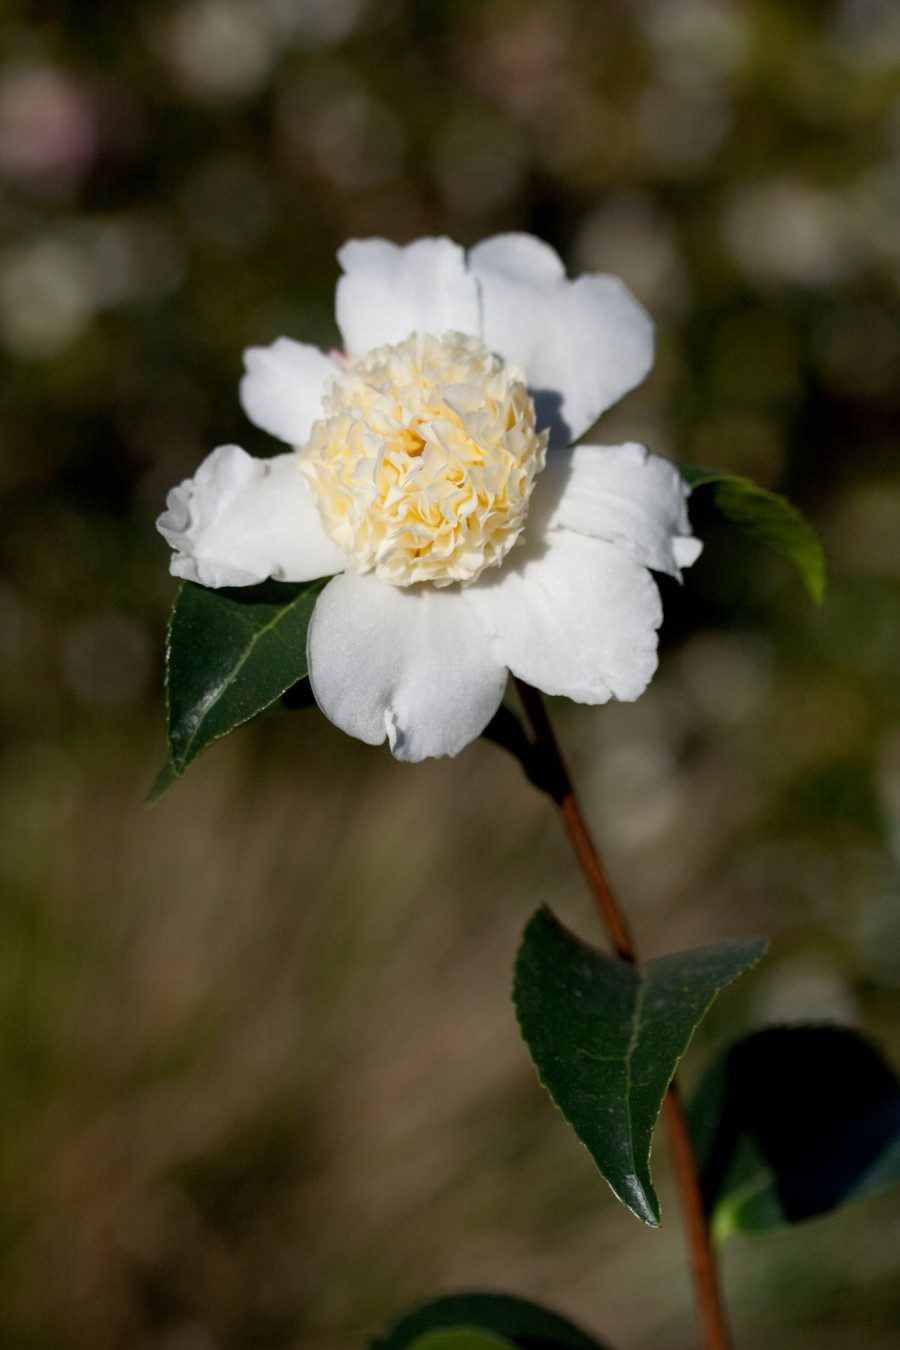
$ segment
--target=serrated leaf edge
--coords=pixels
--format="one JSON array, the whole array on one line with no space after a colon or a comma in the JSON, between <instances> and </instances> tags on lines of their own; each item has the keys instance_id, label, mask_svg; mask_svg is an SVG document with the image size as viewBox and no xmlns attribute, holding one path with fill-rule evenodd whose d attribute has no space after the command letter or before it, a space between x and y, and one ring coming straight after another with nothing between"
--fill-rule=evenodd
<instances>
[{"instance_id":1,"label":"serrated leaf edge","mask_svg":"<svg viewBox=\"0 0 900 1350\"><path fill-rule=\"evenodd\" d=\"M524 1033L519 1015L519 1001L515 994L515 979L513 1001L520 1032L540 1084L578 1141L588 1153L597 1170L620 1202L651 1228L661 1225L661 1211L657 1194L650 1175L649 1161L652 1155L653 1140L661 1115L665 1096L675 1076L679 1064L687 1052L696 1032L716 998L737 979L755 966L764 955L769 944L767 939L735 939L731 942L711 943L705 946L719 949L731 945L758 949L744 967L733 974L728 981L712 991L693 1026L668 1078L651 1128L647 1163L649 1194L637 1175L637 1168L633 1165L632 1173L639 1196L647 1203L647 1215L639 1213L631 1202L600 1168L590 1149L574 1128L543 1075ZM649 985L644 971L658 962L669 958L665 955L644 963L618 962L637 977L638 991L635 1000L634 1026L625 1058L627 1082L631 1084L631 1068L640 1033L638 1011ZM616 959L587 943L559 921L548 906L541 906L530 919L523 930L514 963L514 974L518 971L519 959L529 932L540 916L546 916L573 940L590 951L616 964ZM636 1162L633 1144L632 1112L630 1095L626 1095L626 1108L629 1130L629 1147L632 1163ZM621 1056L591 1057L622 1062ZM687 949L699 953L702 947ZM673 953L668 956L679 956L687 953Z\"/></svg>"}]
</instances>

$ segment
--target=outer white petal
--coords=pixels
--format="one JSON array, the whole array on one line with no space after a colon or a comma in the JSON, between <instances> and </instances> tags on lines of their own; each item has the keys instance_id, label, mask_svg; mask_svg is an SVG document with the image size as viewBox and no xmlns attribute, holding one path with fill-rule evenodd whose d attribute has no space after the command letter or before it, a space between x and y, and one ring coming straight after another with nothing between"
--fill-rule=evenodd
<instances>
[{"instance_id":1,"label":"outer white petal","mask_svg":"<svg viewBox=\"0 0 900 1350\"><path fill-rule=\"evenodd\" d=\"M346 573L331 580L318 600L310 627L308 643L310 678L316 700L327 716L343 730L373 745L387 738L395 757L415 762L430 756L454 755L479 735L501 702L508 672L491 654L489 642L457 590L426 587L397 588L380 582L370 574Z\"/></svg>"},{"instance_id":2,"label":"outer white petal","mask_svg":"<svg viewBox=\"0 0 900 1350\"><path fill-rule=\"evenodd\" d=\"M551 453L535 487L529 511L529 529L545 530L561 526L621 545L635 560L647 567L679 577L681 567L695 562L703 545L692 535L686 505L690 490L673 464L634 442L619 446L581 445L571 450Z\"/></svg>"},{"instance_id":3,"label":"outer white petal","mask_svg":"<svg viewBox=\"0 0 900 1350\"><path fill-rule=\"evenodd\" d=\"M618 279L605 275L589 275L568 281L561 261L549 246L527 234L509 234L492 237L470 250L469 263L481 286L483 308L482 337L487 346L507 362L524 365L536 404L539 425L551 428L550 446L568 445L583 434L599 415L644 378L653 364L653 322Z\"/></svg>"},{"instance_id":4,"label":"outer white petal","mask_svg":"<svg viewBox=\"0 0 900 1350\"><path fill-rule=\"evenodd\" d=\"M467 270L464 251L447 238L422 238L402 248L382 239L350 240L337 254L345 273L337 285L336 316L348 354L358 359L374 347L401 342L413 332L440 334L452 330L478 336L480 332L480 303L477 283Z\"/></svg>"},{"instance_id":5,"label":"outer white petal","mask_svg":"<svg viewBox=\"0 0 900 1350\"><path fill-rule=\"evenodd\" d=\"M310 580L334 574L347 566L347 559L325 534L294 453L263 460L252 457L234 444L217 448L202 462L195 476L169 492L166 512L157 519L157 527L175 551L169 568L172 574L212 588L251 585L269 577L289 581Z\"/></svg>"},{"instance_id":6,"label":"outer white petal","mask_svg":"<svg viewBox=\"0 0 900 1350\"><path fill-rule=\"evenodd\" d=\"M286 338L280 338L269 346L248 348L244 353L245 374L240 383L240 399L245 412L254 424L285 442L299 448L307 441L313 423L321 414L322 395L328 380L341 372L337 364L315 347Z\"/></svg>"},{"instance_id":7,"label":"outer white petal","mask_svg":"<svg viewBox=\"0 0 900 1350\"><path fill-rule=\"evenodd\" d=\"M490 638L495 659L507 665L514 674L550 694L560 694L584 703L602 703L611 698L634 700L644 691L656 667L656 632L662 617L660 598L651 574L616 545L560 528L525 547L521 560L513 553L495 575L485 573L462 594Z\"/></svg>"}]
</instances>

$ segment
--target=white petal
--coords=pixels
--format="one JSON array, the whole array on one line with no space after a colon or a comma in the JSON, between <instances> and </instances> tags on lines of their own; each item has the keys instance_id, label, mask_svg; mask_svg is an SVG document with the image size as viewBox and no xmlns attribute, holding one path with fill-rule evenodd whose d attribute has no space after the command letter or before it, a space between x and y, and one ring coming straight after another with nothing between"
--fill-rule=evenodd
<instances>
[{"instance_id":1,"label":"white petal","mask_svg":"<svg viewBox=\"0 0 900 1350\"><path fill-rule=\"evenodd\" d=\"M301 447L306 443L313 423L321 414L322 395L329 379L341 372L337 364L315 347L281 337L268 347L253 347L244 351L245 374L240 383L240 399L245 412L254 424L292 446Z\"/></svg>"},{"instance_id":2,"label":"white petal","mask_svg":"<svg viewBox=\"0 0 900 1350\"><path fill-rule=\"evenodd\" d=\"M351 240L337 254L345 274L337 283L336 318L349 355L358 359L377 346L399 343L415 332L439 335L452 330L476 336L480 333L480 309L478 285L466 269L464 250L446 238L422 238L403 248L381 239Z\"/></svg>"},{"instance_id":3,"label":"white petal","mask_svg":"<svg viewBox=\"0 0 900 1350\"><path fill-rule=\"evenodd\" d=\"M485 573L462 594L491 638L494 659L507 665L514 674L550 694L560 694L585 703L603 703L611 697L632 701L644 691L656 667L656 632L662 617L659 595L651 574L615 545L560 528L522 549L523 558L511 554L497 573Z\"/></svg>"},{"instance_id":4,"label":"white petal","mask_svg":"<svg viewBox=\"0 0 900 1350\"><path fill-rule=\"evenodd\" d=\"M537 410L539 426L551 428L550 446L569 445L586 431L599 415L646 376L653 362L653 328L649 316L616 277L590 274L568 282L560 259L550 247L525 233L495 236L479 244L469 254L470 269L477 277L482 291L483 323L481 335L487 346L507 362L524 365Z\"/></svg>"},{"instance_id":5,"label":"white petal","mask_svg":"<svg viewBox=\"0 0 900 1350\"><path fill-rule=\"evenodd\" d=\"M387 739L396 758L414 762L430 756L454 755L479 735L502 701L508 672L490 654L488 641L457 591L424 586L401 588L384 584L371 575L348 572L331 580L318 600L310 627L308 646L311 683L317 702L327 716L343 730L373 745Z\"/></svg>"},{"instance_id":6,"label":"white petal","mask_svg":"<svg viewBox=\"0 0 900 1350\"><path fill-rule=\"evenodd\" d=\"M529 528L540 531L561 526L621 545L635 560L652 569L680 577L680 568L695 561L703 546L691 533L686 504L691 491L672 462L651 454L640 444L630 443L619 446L580 445L572 450L551 453L535 487L529 513Z\"/></svg>"},{"instance_id":7,"label":"white petal","mask_svg":"<svg viewBox=\"0 0 900 1350\"><path fill-rule=\"evenodd\" d=\"M157 527L175 551L169 568L172 574L212 588L250 585L271 577L279 580L304 581L332 575L346 567L347 559L325 534L295 454L287 454L264 460L254 458L235 445L216 448L201 464L195 476L169 492L166 512L157 519Z\"/></svg>"},{"instance_id":8,"label":"white petal","mask_svg":"<svg viewBox=\"0 0 900 1350\"><path fill-rule=\"evenodd\" d=\"M686 537L677 537L673 543L673 551L676 564L679 569L690 566L694 563L703 551L703 543L693 535Z\"/></svg>"}]
</instances>

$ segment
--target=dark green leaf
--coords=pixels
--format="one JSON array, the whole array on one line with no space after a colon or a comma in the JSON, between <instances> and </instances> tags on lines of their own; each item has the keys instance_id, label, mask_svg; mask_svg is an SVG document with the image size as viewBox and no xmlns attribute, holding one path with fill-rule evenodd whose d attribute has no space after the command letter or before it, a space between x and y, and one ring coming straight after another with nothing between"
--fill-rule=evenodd
<instances>
[{"instance_id":1,"label":"dark green leaf","mask_svg":"<svg viewBox=\"0 0 900 1350\"><path fill-rule=\"evenodd\" d=\"M900 1081L875 1048L852 1029L805 1025L770 1027L739 1041L706 1073L692 1105L691 1118L706 1201L719 1239L735 1231L765 1231L796 1223L900 1182Z\"/></svg>"},{"instance_id":2,"label":"dark green leaf","mask_svg":"<svg viewBox=\"0 0 900 1350\"><path fill-rule=\"evenodd\" d=\"M760 940L734 941L664 957L638 967L609 957L582 942L564 928L547 909L541 909L527 925L516 963L514 997L521 1030L544 1085L616 1194L643 1222L659 1224L659 1206L648 1166L652 1136L668 1086L696 1028L718 992L759 960L767 944Z\"/></svg>"},{"instance_id":3,"label":"dark green leaf","mask_svg":"<svg viewBox=\"0 0 900 1350\"><path fill-rule=\"evenodd\" d=\"M681 467L681 474L693 489L710 489L715 507L725 519L786 557L797 569L809 593L815 602L822 602L825 584L825 561L822 545L816 533L799 511L787 498L760 487L742 476L693 468Z\"/></svg>"},{"instance_id":4,"label":"dark green leaf","mask_svg":"<svg viewBox=\"0 0 900 1350\"><path fill-rule=\"evenodd\" d=\"M537 1304L514 1296L483 1293L464 1293L436 1299L404 1315L379 1339L371 1344L370 1350L410 1350L415 1345L420 1350L424 1340L435 1334L469 1332L526 1350L604 1350L599 1343L563 1318Z\"/></svg>"},{"instance_id":5,"label":"dark green leaf","mask_svg":"<svg viewBox=\"0 0 900 1350\"><path fill-rule=\"evenodd\" d=\"M478 1330L466 1328L432 1331L427 1333L412 1343L410 1350L514 1350L513 1343L503 1338Z\"/></svg>"},{"instance_id":6,"label":"dark green leaf","mask_svg":"<svg viewBox=\"0 0 900 1350\"><path fill-rule=\"evenodd\" d=\"M172 773L179 776L203 749L270 705L307 673L306 636L315 603L325 581L309 583L266 583L253 587L212 590L187 582L181 588L172 611L167 650L167 683Z\"/></svg>"}]
</instances>

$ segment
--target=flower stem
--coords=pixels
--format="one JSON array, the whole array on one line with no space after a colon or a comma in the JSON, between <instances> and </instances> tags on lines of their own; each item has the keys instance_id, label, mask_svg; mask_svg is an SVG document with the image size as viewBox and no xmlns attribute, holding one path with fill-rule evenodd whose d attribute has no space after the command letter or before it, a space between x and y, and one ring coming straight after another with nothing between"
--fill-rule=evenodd
<instances>
[{"instance_id":1,"label":"flower stem","mask_svg":"<svg viewBox=\"0 0 900 1350\"><path fill-rule=\"evenodd\" d=\"M711 1242L708 1217L702 1198L696 1160L687 1120L677 1082L674 1078L668 1089L663 1106L680 1194L682 1218L691 1265L699 1318L706 1350L730 1350L731 1339L722 1298L717 1265Z\"/></svg>"},{"instance_id":2,"label":"flower stem","mask_svg":"<svg viewBox=\"0 0 900 1350\"><path fill-rule=\"evenodd\" d=\"M516 687L535 739L535 753L549 790L560 811L574 851L589 885L600 920L619 958L635 965L639 959L628 923L621 912L583 814L540 692L516 677ZM703 1338L703 1350L730 1350L731 1343L710 1236L708 1218L702 1198L695 1154L677 1084L673 1079L665 1096L664 1111L680 1195L683 1220Z\"/></svg>"}]
</instances>

